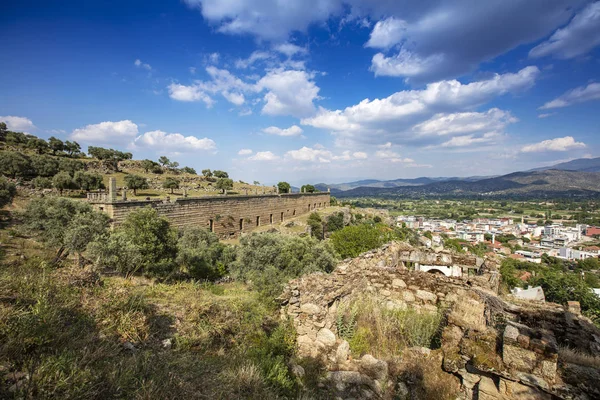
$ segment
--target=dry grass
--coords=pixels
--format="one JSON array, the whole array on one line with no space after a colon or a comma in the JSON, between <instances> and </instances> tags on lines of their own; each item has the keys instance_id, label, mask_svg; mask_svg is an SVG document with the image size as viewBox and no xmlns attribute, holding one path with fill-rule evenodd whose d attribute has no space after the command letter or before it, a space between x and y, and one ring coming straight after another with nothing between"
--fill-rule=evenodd
<instances>
[{"instance_id":1,"label":"dry grass","mask_svg":"<svg viewBox=\"0 0 600 400\"><path fill-rule=\"evenodd\" d=\"M357 356L368 353L380 358L390 359L402 354L403 349L414 346L431 347L434 337L441 331L444 318L441 309L434 313L428 312L420 312L412 308L404 310L391 310L387 308L383 300L374 296L363 296L350 301L341 303L338 309L337 326L339 334L348 340L353 353Z\"/></svg>"},{"instance_id":2,"label":"dry grass","mask_svg":"<svg viewBox=\"0 0 600 400\"><path fill-rule=\"evenodd\" d=\"M577 350L566 347L559 347L559 361L563 363L567 363L579 365L593 368L600 369L600 355L594 355Z\"/></svg>"}]
</instances>

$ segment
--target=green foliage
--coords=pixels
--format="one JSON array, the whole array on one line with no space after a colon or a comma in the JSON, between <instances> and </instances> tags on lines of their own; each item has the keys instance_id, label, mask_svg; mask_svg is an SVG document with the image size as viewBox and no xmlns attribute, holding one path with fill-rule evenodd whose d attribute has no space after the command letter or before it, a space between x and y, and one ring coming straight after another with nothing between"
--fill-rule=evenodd
<instances>
[{"instance_id":1,"label":"green foliage","mask_svg":"<svg viewBox=\"0 0 600 400\"><path fill-rule=\"evenodd\" d=\"M580 303L582 312L597 323L600 323L600 299L591 289L588 285L578 274L564 273L554 270L548 270L541 274L539 273L531 280L530 284L534 286L540 285L543 288L546 300L564 305L568 301L577 301Z\"/></svg>"},{"instance_id":2,"label":"green foliage","mask_svg":"<svg viewBox=\"0 0 600 400\"><path fill-rule=\"evenodd\" d=\"M33 199L27 206L23 214L24 225L25 231L35 236L48 245L56 248L63 247L82 253L88 244L104 232L108 224L108 218L106 214L94 211L89 204L58 197L43 198Z\"/></svg>"},{"instance_id":3,"label":"green foliage","mask_svg":"<svg viewBox=\"0 0 600 400\"><path fill-rule=\"evenodd\" d=\"M88 154L93 157L99 160L103 161L114 170L118 172L118 161L129 160L133 157L132 153L126 152L122 152L117 150L91 146L88 146Z\"/></svg>"},{"instance_id":4,"label":"green foliage","mask_svg":"<svg viewBox=\"0 0 600 400\"><path fill-rule=\"evenodd\" d=\"M600 263L597 257L591 257L583 260L579 260L577 261L578 267L579 268L585 271L596 270L600 269Z\"/></svg>"},{"instance_id":5,"label":"green foliage","mask_svg":"<svg viewBox=\"0 0 600 400\"><path fill-rule=\"evenodd\" d=\"M1 208L8 204L11 204L13 199L16 194L16 187L13 183L9 182L4 178L0 176L0 208Z\"/></svg>"},{"instance_id":6,"label":"green foliage","mask_svg":"<svg viewBox=\"0 0 600 400\"><path fill-rule=\"evenodd\" d=\"M30 172L31 167L31 163L28 157L18 152L8 151L0 152L0 173L3 175L14 179L18 177L23 177L27 176Z\"/></svg>"},{"instance_id":7,"label":"green foliage","mask_svg":"<svg viewBox=\"0 0 600 400\"><path fill-rule=\"evenodd\" d=\"M216 188L221 190L224 192L225 190L229 190L233 189L233 180L228 178L219 178L216 184Z\"/></svg>"},{"instance_id":8,"label":"green foliage","mask_svg":"<svg viewBox=\"0 0 600 400\"><path fill-rule=\"evenodd\" d=\"M75 141L66 141L64 145L64 151L66 151L69 157L79 156L82 155L81 150L81 146Z\"/></svg>"},{"instance_id":9,"label":"green foliage","mask_svg":"<svg viewBox=\"0 0 600 400\"><path fill-rule=\"evenodd\" d=\"M216 171L213 171L211 176L214 175L214 177L219 178L229 178L229 176L227 172L219 170L214 170ZM208 176L210 175L206 175L204 176ZM209 172L211 171L209 170L208 170Z\"/></svg>"},{"instance_id":10,"label":"green foliage","mask_svg":"<svg viewBox=\"0 0 600 400\"><path fill-rule=\"evenodd\" d=\"M291 187L289 183L285 182L279 182L277 185L279 193L290 193Z\"/></svg>"},{"instance_id":11,"label":"green foliage","mask_svg":"<svg viewBox=\"0 0 600 400\"><path fill-rule=\"evenodd\" d=\"M463 253L465 252L463 248L466 244L467 243L459 239L455 239L445 238L444 241L444 247L458 253Z\"/></svg>"},{"instance_id":12,"label":"green foliage","mask_svg":"<svg viewBox=\"0 0 600 400\"><path fill-rule=\"evenodd\" d=\"M370 250L377 248L388 242L397 238L395 232L387 226L382 224L362 224L354 226L348 226L333 233L330 237L332 243L336 251L342 258L355 257L364 252Z\"/></svg>"},{"instance_id":13,"label":"green foliage","mask_svg":"<svg viewBox=\"0 0 600 400\"><path fill-rule=\"evenodd\" d=\"M29 139L27 143L27 147L37 152L37 154L44 154L49 148L49 147L48 143L44 140L40 138L34 137L33 137Z\"/></svg>"},{"instance_id":14,"label":"green foliage","mask_svg":"<svg viewBox=\"0 0 600 400\"><path fill-rule=\"evenodd\" d=\"M151 160L147 159L141 161L141 166L144 170L147 173L156 166L158 166L158 164Z\"/></svg>"},{"instance_id":15,"label":"green foliage","mask_svg":"<svg viewBox=\"0 0 600 400\"><path fill-rule=\"evenodd\" d=\"M170 164L170 160L165 156L161 156L158 160L159 163L164 167Z\"/></svg>"},{"instance_id":16,"label":"green foliage","mask_svg":"<svg viewBox=\"0 0 600 400\"><path fill-rule=\"evenodd\" d=\"M165 181L163 183L163 188L169 189L171 190L171 194L173 194L174 189L179 189L180 181L176 179L171 177L167 177Z\"/></svg>"},{"instance_id":17,"label":"green foliage","mask_svg":"<svg viewBox=\"0 0 600 400\"><path fill-rule=\"evenodd\" d=\"M124 180L128 188L133 190L135 196L136 194L137 196L137 190L140 189L148 189L149 187L147 179L143 177L138 175L131 174L126 176L125 176Z\"/></svg>"},{"instance_id":18,"label":"green foliage","mask_svg":"<svg viewBox=\"0 0 600 400\"><path fill-rule=\"evenodd\" d=\"M56 155L57 152L61 152L63 151L65 147L64 143L60 139L56 138L52 135L48 140L48 145L53 154Z\"/></svg>"},{"instance_id":19,"label":"green foliage","mask_svg":"<svg viewBox=\"0 0 600 400\"><path fill-rule=\"evenodd\" d=\"M318 192L320 192L312 185L308 184L301 186L301 192L311 193Z\"/></svg>"},{"instance_id":20,"label":"green foliage","mask_svg":"<svg viewBox=\"0 0 600 400\"><path fill-rule=\"evenodd\" d=\"M209 169L204 169L201 171L203 176L208 177L212 177L213 175L212 171Z\"/></svg>"},{"instance_id":21,"label":"green foliage","mask_svg":"<svg viewBox=\"0 0 600 400\"><path fill-rule=\"evenodd\" d=\"M311 238L305 238L266 233L268 234L253 234L242 237L238 248L236 260L230 266L230 272L236 278L251 281L255 288L268 297L272 298L279 295L284 285L288 280L310 272L320 271L329 272L336 266L337 258L333 249L328 242L320 242Z\"/></svg>"},{"instance_id":22,"label":"green foliage","mask_svg":"<svg viewBox=\"0 0 600 400\"><path fill-rule=\"evenodd\" d=\"M64 172L68 172L73 177L77 171L85 170L86 167L84 163L80 161L67 158L59 158L59 170Z\"/></svg>"},{"instance_id":23,"label":"green foliage","mask_svg":"<svg viewBox=\"0 0 600 400\"><path fill-rule=\"evenodd\" d=\"M31 159L31 166L37 176L47 177L51 177L55 175L59 172L59 163L56 158L51 156L45 155L41 155L39 156L33 156Z\"/></svg>"},{"instance_id":24,"label":"green foliage","mask_svg":"<svg viewBox=\"0 0 600 400\"><path fill-rule=\"evenodd\" d=\"M307 224L311 229L311 236L319 239L323 239L323 222L320 216L317 212L312 212L307 219Z\"/></svg>"},{"instance_id":25,"label":"green foliage","mask_svg":"<svg viewBox=\"0 0 600 400\"><path fill-rule=\"evenodd\" d=\"M52 179L45 177L38 176L33 179L32 182L33 187L37 189L48 189L52 188Z\"/></svg>"},{"instance_id":26,"label":"green foliage","mask_svg":"<svg viewBox=\"0 0 600 400\"><path fill-rule=\"evenodd\" d=\"M104 186L102 176L98 174L89 173L82 171L77 171L74 176L73 181L78 188L87 191L100 189Z\"/></svg>"},{"instance_id":27,"label":"green foliage","mask_svg":"<svg viewBox=\"0 0 600 400\"><path fill-rule=\"evenodd\" d=\"M193 175L197 175L196 170L193 168L186 166L182 168L181 167L181 172L184 173L192 174Z\"/></svg>"},{"instance_id":28,"label":"green foliage","mask_svg":"<svg viewBox=\"0 0 600 400\"><path fill-rule=\"evenodd\" d=\"M60 172L53 177L52 182L54 187L59 190L60 194L62 195L64 190L71 189L75 187L75 185L71 176L68 172Z\"/></svg>"},{"instance_id":29,"label":"green foliage","mask_svg":"<svg viewBox=\"0 0 600 400\"><path fill-rule=\"evenodd\" d=\"M220 243L218 237L212 232L205 229L193 227L184 229L180 234L177 244L178 253L177 256L177 262L192 278L202 280L215 280L223 277L226 273L226 265L233 261L234 254L230 251L230 248Z\"/></svg>"},{"instance_id":30,"label":"green foliage","mask_svg":"<svg viewBox=\"0 0 600 400\"><path fill-rule=\"evenodd\" d=\"M332 214L327 217L327 231L330 232L334 232L340 230L344 228L344 213L342 212L337 212Z\"/></svg>"},{"instance_id":31,"label":"green foliage","mask_svg":"<svg viewBox=\"0 0 600 400\"><path fill-rule=\"evenodd\" d=\"M102 267L113 268L127 276L138 272L150 276L166 277L175 271L175 259L177 251L177 234L170 227L167 219L158 215L157 211L148 207L131 212L122 224L117 227L108 237L104 237L92 244L90 251L97 261L98 265Z\"/></svg>"}]
</instances>

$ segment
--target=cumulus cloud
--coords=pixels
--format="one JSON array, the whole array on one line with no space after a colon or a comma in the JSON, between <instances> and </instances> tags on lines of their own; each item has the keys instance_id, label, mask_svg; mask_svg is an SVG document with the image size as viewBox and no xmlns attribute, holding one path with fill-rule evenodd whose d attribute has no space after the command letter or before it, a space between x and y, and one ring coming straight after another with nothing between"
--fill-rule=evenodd
<instances>
[{"instance_id":1,"label":"cumulus cloud","mask_svg":"<svg viewBox=\"0 0 600 400\"><path fill-rule=\"evenodd\" d=\"M286 152L285 157L287 160L305 162L314 162L326 164L336 161L362 160L368 157L366 153L362 152L351 152L350 150L346 150L339 154L335 154L329 150L320 145L315 145L312 147L305 146L299 149Z\"/></svg>"},{"instance_id":2,"label":"cumulus cloud","mask_svg":"<svg viewBox=\"0 0 600 400\"><path fill-rule=\"evenodd\" d=\"M545 0L532 0L510 1L494 0L475 2L468 0L460 0L452 2L428 1L320 0L291 0L283 2L272 0L246 0L232 1L210 0L185 0L188 5L199 9L205 19L223 33L236 35L249 34L261 39L276 42L287 41L294 32L306 32L311 25L323 25L332 18L339 18L343 21L363 21L367 19L377 21L366 46L380 48L389 48L388 52L375 56L372 68L376 74L408 77L415 80L430 81L458 76L473 70L482 62L489 60L523 44L532 43L549 35L558 28L568 23L584 2L580 0L570 0L549 2Z\"/></svg>"},{"instance_id":3,"label":"cumulus cloud","mask_svg":"<svg viewBox=\"0 0 600 400\"><path fill-rule=\"evenodd\" d=\"M395 45L401 42L406 32L407 25L405 21L394 17L391 17L377 22L371 32L369 41L365 45L366 47L381 48L385 49Z\"/></svg>"},{"instance_id":4,"label":"cumulus cloud","mask_svg":"<svg viewBox=\"0 0 600 400\"><path fill-rule=\"evenodd\" d=\"M274 46L273 48L274 50L287 56L287 57L291 57L298 54L303 54L307 53L307 49L288 42L284 43L282 43Z\"/></svg>"},{"instance_id":5,"label":"cumulus cloud","mask_svg":"<svg viewBox=\"0 0 600 400\"><path fill-rule=\"evenodd\" d=\"M356 152L352 153L353 157L357 159L367 159L368 157L367 153L363 152Z\"/></svg>"},{"instance_id":6,"label":"cumulus cloud","mask_svg":"<svg viewBox=\"0 0 600 400\"><path fill-rule=\"evenodd\" d=\"M26 117L14 116L0 116L0 122L5 122L7 126L7 129L12 131L28 133L36 128L32 121Z\"/></svg>"},{"instance_id":7,"label":"cumulus cloud","mask_svg":"<svg viewBox=\"0 0 600 400\"><path fill-rule=\"evenodd\" d=\"M187 136L177 133L167 133L159 130L147 132L135 138L134 143L136 146L168 151L179 152L186 152L202 150L212 150L216 148L216 144L212 139L206 138L200 139L194 136Z\"/></svg>"},{"instance_id":8,"label":"cumulus cloud","mask_svg":"<svg viewBox=\"0 0 600 400\"><path fill-rule=\"evenodd\" d=\"M263 133L264 132L268 134L280 136L299 136L302 134L303 130L299 127L296 125L292 125L291 127L287 128L284 129L273 126L263 129Z\"/></svg>"},{"instance_id":9,"label":"cumulus cloud","mask_svg":"<svg viewBox=\"0 0 600 400\"><path fill-rule=\"evenodd\" d=\"M121 121L107 121L96 124L91 124L79 129L75 129L71 134L71 139L85 142L111 144L111 143L122 144L129 143L134 140L138 133L138 126L130 120L123 120Z\"/></svg>"},{"instance_id":10,"label":"cumulus cloud","mask_svg":"<svg viewBox=\"0 0 600 400\"><path fill-rule=\"evenodd\" d=\"M590 4L575 16L566 27L559 29L547 40L535 47L529 52L529 56L534 58L552 55L557 58L562 59L567 59L583 55L587 53L600 44L600 1Z\"/></svg>"},{"instance_id":11,"label":"cumulus cloud","mask_svg":"<svg viewBox=\"0 0 600 400\"><path fill-rule=\"evenodd\" d=\"M169 95L172 99L180 101L187 102L203 101L209 109L214 104L214 100L208 95L202 91L200 87L194 85L190 86L187 86L175 83L173 83L168 86Z\"/></svg>"},{"instance_id":12,"label":"cumulus cloud","mask_svg":"<svg viewBox=\"0 0 600 400\"><path fill-rule=\"evenodd\" d=\"M211 95L220 94L234 105L240 106L246 103L245 94L255 96L262 92L266 92L263 97L264 105L262 109L262 114L273 115L289 115L297 117L303 117L313 114L315 110L314 101L318 99L319 88L314 81L315 74L307 71L280 68L268 70L264 76L254 83L245 81L233 75L230 71L213 66L209 66L205 69L211 79L204 81L197 80L192 85L185 85L174 83L168 86L170 98L180 101L204 101L209 108L215 103Z\"/></svg>"},{"instance_id":13,"label":"cumulus cloud","mask_svg":"<svg viewBox=\"0 0 600 400\"><path fill-rule=\"evenodd\" d=\"M380 150L375 153L375 157L380 159L382 160L389 161L395 163L413 163L414 161L413 159L409 158L402 158L400 154L396 152L389 150Z\"/></svg>"},{"instance_id":14,"label":"cumulus cloud","mask_svg":"<svg viewBox=\"0 0 600 400\"><path fill-rule=\"evenodd\" d=\"M431 83L421 90L406 90L395 93L383 99L365 99L359 103L341 110L328 110L321 107L315 116L302 119L302 124L329 130L346 140L373 143L392 142L397 144L435 133L452 134L470 133L475 130L498 129L516 120L508 113L498 109L493 109L485 113L467 113L449 114L448 111L455 112L480 106L498 96L522 91L528 89L534 84L539 72L538 67L525 67L517 73L497 74L489 79L463 84L456 80L442 81ZM415 132L420 134L415 137Z\"/></svg>"},{"instance_id":15,"label":"cumulus cloud","mask_svg":"<svg viewBox=\"0 0 600 400\"><path fill-rule=\"evenodd\" d=\"M582 142L576 142L572 136L567 136L565 137L545 140L541 142L533 144L527 145L521 148L521 152L528 153L538 152L559 151L565 151L585 148L586 144Z\"/></svg>"},{"instance_id":16,"label":"cumulus cloud","mask_svg":"<svg viewBox=\"0 0 600 400\"><path fill-rule=\"evenodd\" d=\"M493 108L485 112L469 112L445 114L436 114L430 119L415 126L412 130L421 135L453 135L478 132L501 131L507 124L517 122L516 118L512 116L510 112L501 110L497 108Z\"/></svg>"},{"instance_id":17,"label":"cumulus cloud","mask_svg":"<svg viewBox=\"0 0 600 400\"><path fill-rule=\"evenodd\" d=\"M265 104L262 110L262 114L273 115L289 115L297 117L305 117L311 115L315 112L314 101L319 98L318 95L320 89L314 82L314 74L305 71L293 70L273 70L269 72L257 82L257 89L268 91L264 97Z\"/></svg>"},{"instance_id":18,"label":"cumulus cloud","mask_svg":"<svg viewBox=\"0 0 600 400\"><path fill-rule=\"evenodd\" d=\"M542 119L547 118L555 114L553 113L542 113L538 115L538 118Z\"/></svg>"},{"instance_id":19,"label":"cumulus cloud","mask_svg":"<svg viewBox=\"0 0 600 400\"><path fill-rule=\"evenodd\" d=\"M249 155L253 153L253 150L249 149L242 149L238 151L238 155Z\"/></svg>"},{"instance_id":20,"label":"cumulus cloud","mask_svg":"<svg viewBox=\"0 0 600 400\"><path fill-rule=\"evenodd\" d=\"M600 100L600 83L591 83L586 86L578 87L567 92L552 101L546 103L538 109L542 109L540 110L566 107L575 104L595 100Z\"/></svg>"},{"instance_id":21,"label":"cumulus cloud","mask_svg":"<svg viewBox=\"0 0 600 400\"><path fill-rule=\"evenodd\" d=\"M152 69L151 65L147 64L148 63L143 63L140 59L136 59L134 62L134 65L139 68L145 69L149 71L153 70Z\"/></svg>"},{"instance_id":22,"label":"cumulus cloud","mask_svg":"<svg viewBox=\"0 0 600 400\"><path fill-rule=\"evenodd\" d=\"M258 152L254 155L248 158L248 160L255 161L271 161L278 160L280 157L276 155L270 151L261 151L263 152Z\"/></svg>"}]
</instances>

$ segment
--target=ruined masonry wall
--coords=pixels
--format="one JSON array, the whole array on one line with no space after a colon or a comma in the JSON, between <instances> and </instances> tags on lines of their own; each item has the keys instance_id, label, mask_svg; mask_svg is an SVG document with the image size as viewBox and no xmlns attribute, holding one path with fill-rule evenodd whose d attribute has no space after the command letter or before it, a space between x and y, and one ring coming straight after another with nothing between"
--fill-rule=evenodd
<instances>
[{"instance_id":1,"label":"ruined masonry wall","mask_svg":"<svg viewBox=\"0 0 600 400\"><path fill-rule=\"evenodd\" d=\"M104 211L112 218L114 226L122 223L128 214L134 210L149 206L157 210L159 214L168 218L172 225L178 227L193 226L211 229L218 235L222 237L233 237L242 232L250 231L258 226L278 224L290 218L311 212L316 209L328 207L330 203L330 193L295 193L297 194L265 195L211 196L207 197L185 198L180 198L170 201L155 200L141 201L117 201L109 203L93 204L96 209Z\"/></svg>"}]
</instances>

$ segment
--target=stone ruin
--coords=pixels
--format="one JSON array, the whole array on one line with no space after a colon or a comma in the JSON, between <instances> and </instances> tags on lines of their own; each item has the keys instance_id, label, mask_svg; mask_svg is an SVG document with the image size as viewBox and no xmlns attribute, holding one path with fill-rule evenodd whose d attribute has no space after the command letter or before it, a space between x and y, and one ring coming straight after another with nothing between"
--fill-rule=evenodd
<instances>
[{"instance_id":1,"label":"stone ruin","mask_svg":"<svg viewBox=\"0 0 600 400\"><path fill-rule=\"evenodd\" d=\"M557 304L534 302L508 302L498 296L498 281L497 266L493 260L486 260L477 270L477 275L450 278L442 275L410 270L402 255L410 254L413 260L420 257L431 261L432 255L403 243L395 242L342 263L331 274L315 273L290 281L281 297L281 318L292 320L297 332L297 354L300 359L309 359L320 363L327 372L322 386L330 391L332 398L344 399L391 398L390 390L395 392L395 398L417 398L409 382L403 382L392 372L408 355L434 360L439 370L426 372L446 375L457 383L461 399L497 400L504 399L583 399L600 398L600 370L559 360L559 348L565 347L595 355L600 353L600 330L578 312L578 304L570 304L567 309ZM446 322L441 333L440 345L436 349L407 348L400 359L377 359L369 354L352 354L349 343L337 333L336 317L340 302L365 294L374 295L386 309L413 309L423 313L444 310ZM294 363L292 370L301 375L303 368Z\"/></svg>"}]
</instances>

